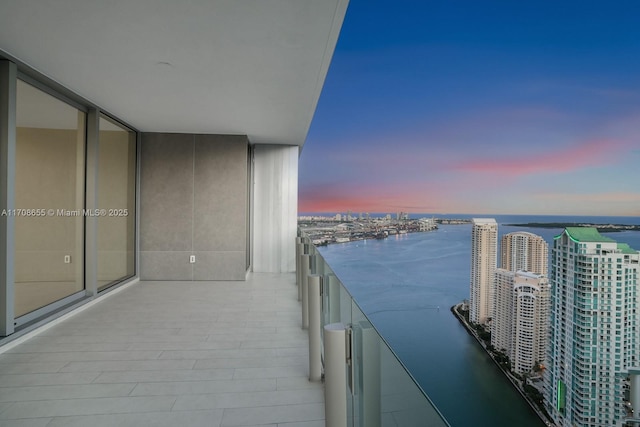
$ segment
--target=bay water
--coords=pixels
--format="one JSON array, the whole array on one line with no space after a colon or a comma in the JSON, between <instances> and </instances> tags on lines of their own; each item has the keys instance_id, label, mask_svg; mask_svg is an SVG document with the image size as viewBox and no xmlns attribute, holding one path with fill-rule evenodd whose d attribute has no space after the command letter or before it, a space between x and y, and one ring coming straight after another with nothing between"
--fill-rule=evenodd
<instances>
[{"instance_id":1,"label":"bay water","mask_svg":"<svg viewBox=\"0 0 640 427\"><path fill-rule=\"evenodd\" d=\"M447 420L453 427L480 426L505 427L509 426L530 427L545 426L495 365L474 338L470 336L450 311L450 307L469 298L471 224L457 225L442 225L435 231L391 236L383 240L370 240L331 245L319 248L321 253L364 312L383 336ZM562 229L533 228L509 226L504 224L539 222L563 222L640 224L640 218L602 217L494 216L499 224L499 238L504 234L515 231L528 231L542 236L552 248L553 237L561 233ZM633 249L640 249L640 231L626 231L603 234L619 242L628 243ZM470 218L463 215L454 215L450 218Z\"/></svg>"}]
</instances>

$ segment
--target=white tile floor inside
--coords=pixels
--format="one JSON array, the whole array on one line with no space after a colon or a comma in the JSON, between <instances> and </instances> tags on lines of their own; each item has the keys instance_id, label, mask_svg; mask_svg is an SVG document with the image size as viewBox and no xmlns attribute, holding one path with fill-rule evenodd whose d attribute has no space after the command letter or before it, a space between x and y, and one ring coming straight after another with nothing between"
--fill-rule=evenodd
<instances>
[{"instance_id":1,"label":"white tile floor inside","mask_svg":"<svg viewBox=\"0 0 640 427\"><path fill-rule=\"evenodd\" d=\"M300 311L294 274L256 274L250 275L246 282L141 282L121 291L0 355L0 426L91 426L152 426L191 427L253 426L324 427L324 400L322 383L308 382L308 349L307 332L301 329Z\"/></svg>"}]
</instances>

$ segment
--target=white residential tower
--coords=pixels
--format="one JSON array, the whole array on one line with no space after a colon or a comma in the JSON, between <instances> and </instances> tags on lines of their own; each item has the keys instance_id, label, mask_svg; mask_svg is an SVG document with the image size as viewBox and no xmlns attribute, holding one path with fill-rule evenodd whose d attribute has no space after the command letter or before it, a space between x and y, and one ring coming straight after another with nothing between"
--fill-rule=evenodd
<instances>
[{"instance_id":1,"label":"white residential tower","mask_svg":"<svg viewBox=\"0 0 640 427\"><path fill-rule=\"evenodd\" d=\"M470 289L470 297L469 301L470 307L470 321L479 324L487 324L493 315L494 295L494 276L497 264L497 241L498 227L495 219L489 218L473 218L472 225L471 266Z\"/></svg>"},{"instance_id":2,"label":"white residential tower","mask_svg":"<svg viewBox=\"0 0 640 427\"><path fill-rule=\"evenodd\" d=\"M501 240L501 268L496 269L495 280L495 305L494 316L491 323L491 343L496 349L504 352L510 358L512 370L520 374L530 372L534 366L544 362L549 323L550 289L547 277L547 266L548 246L542 237L528 232L515 232L504 235Z\"/></svg>"},{"instance_id":3,"label":"white residential tower","mask_svg":"<svg viewBox=\"0 0 640 427\"><path fill-rule=\"evenodd\" d=\"M501 268L511 271L516 271L521 270L544 275L548 275L548 245L541 236L532 233L520 231L506 234L501 238Z\"/></svg>"},{"instance_id":4,"label":"white residential tower","mask_svg":"<svg viewBox=\"0 0 640 427\"><path fill-rule=\"evenodd\" d=\"M522 271L515 272L498 268L496 272L495 287L495 312L491 327L491 343L496 349L504 352L510 358L512 370L521 374L530 372L536 364L544 363L549 323L550 289L548 280L544 275Z\"/></svg>"}]
</instances>

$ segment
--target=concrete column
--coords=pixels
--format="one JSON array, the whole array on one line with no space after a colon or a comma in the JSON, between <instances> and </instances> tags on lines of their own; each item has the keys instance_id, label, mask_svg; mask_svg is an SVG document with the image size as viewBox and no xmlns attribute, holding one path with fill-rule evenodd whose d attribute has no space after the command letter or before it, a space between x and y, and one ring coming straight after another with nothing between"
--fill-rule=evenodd
<instances>
[{"instance_id":1,"label":"concrete column","mask_svg":"<svg viewBox=\"0 0 640 427\"><path fill-rule=\"evenodd\" d=\"M6 215L0 215L0 336L6 336L14 333L14 235L15 229L14 216L6 212L16 208L14 195L15 187L16 137L16 105L17 83L17 65L7 60L0 60L0 212L4 211Z\"/></svg>"},{"instance_id":2,"label":"concrete column","mask_svg":"<svg viewBox=\"0 0 640 427\"><path fill-rule=\"evenodd\" d=\"M347 397L346 374L346 333L345 326L339 323L335 323L324 326L325 371L325 427L347 427Z\"/></svg>"},{"instance_id":3,"label":"concrete column","mask_svg":"<svg viewBox=\"0 0 640 427\"><path fill-rule=\"evenodd\" d=\"M321 297L320 293L321 283L321 276L317 275L311 275L308 277L309 325L309 381L320 381L322 372L321 351L322 344L321 337Z\"/></svg>"}]
</instances>

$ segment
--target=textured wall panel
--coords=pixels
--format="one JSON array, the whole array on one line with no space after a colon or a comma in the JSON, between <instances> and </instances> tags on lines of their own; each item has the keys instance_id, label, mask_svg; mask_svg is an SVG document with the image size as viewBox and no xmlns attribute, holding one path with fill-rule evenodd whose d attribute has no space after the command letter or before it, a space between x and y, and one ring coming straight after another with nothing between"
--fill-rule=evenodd
<instances>
[{"instance_id":1,"label":"textured wall panel","mask_svg":"<svg viewBox=\"0 0 640 427\"><path fill-rule=\"evenodd\" d=\"M195 141L195 151L194 242L193 250L198 251L246 251L247 173L247 141L245 136L198 135Z\"/></svg>"},{"instance_id":2,"label":"textured wall panel","mask_svg":"<svg viewBox=\"0 0 640 427\"><path fill-rule=\"evenodd\" d=\"M193 264L189 264L189 257L192 251L185 251L181 252L175 251L163 251L157 252L141 251L140 256L140 267L142 280L193 280Z\"/></svg>"},{"instance_id":3,"label":"textured wall panel","mask_svg":"<svg viewBox=\"0 0 640 427\"><path fill-rule=\"evenodd\" d=\"M146 134L142 137L141 162L141 221L140 244L141 248L140 275L143 280L244 280L246 273L247 156L247 136L167 134ZM196 255L196 264L189 263L189 255Z\"/></svg>"},{"instance_id":4,"label":"textured wall panel","mask_svg":"<svg viewBox=\"0 0 640 427\"><path fill-rule=\"evenodd\" d=\"M246 280L245 258L246 254L245 251L220 251L198 252L194 252L197 261L194 265L194 280Z\"/></svg>"},{"instance_id":5,"label":"textured wall panel","mask_svg":"<svg viewBox=\"0 0 640 427\"><path fill-rule=\"evenodd\" d=\"M190 251L192 247L193 209L193 165L194 161L193 144L194 135L172 134L151 134L145 133L142 138L140 183L141 191L140 251Z\"/></svg>"}]
</instances>

